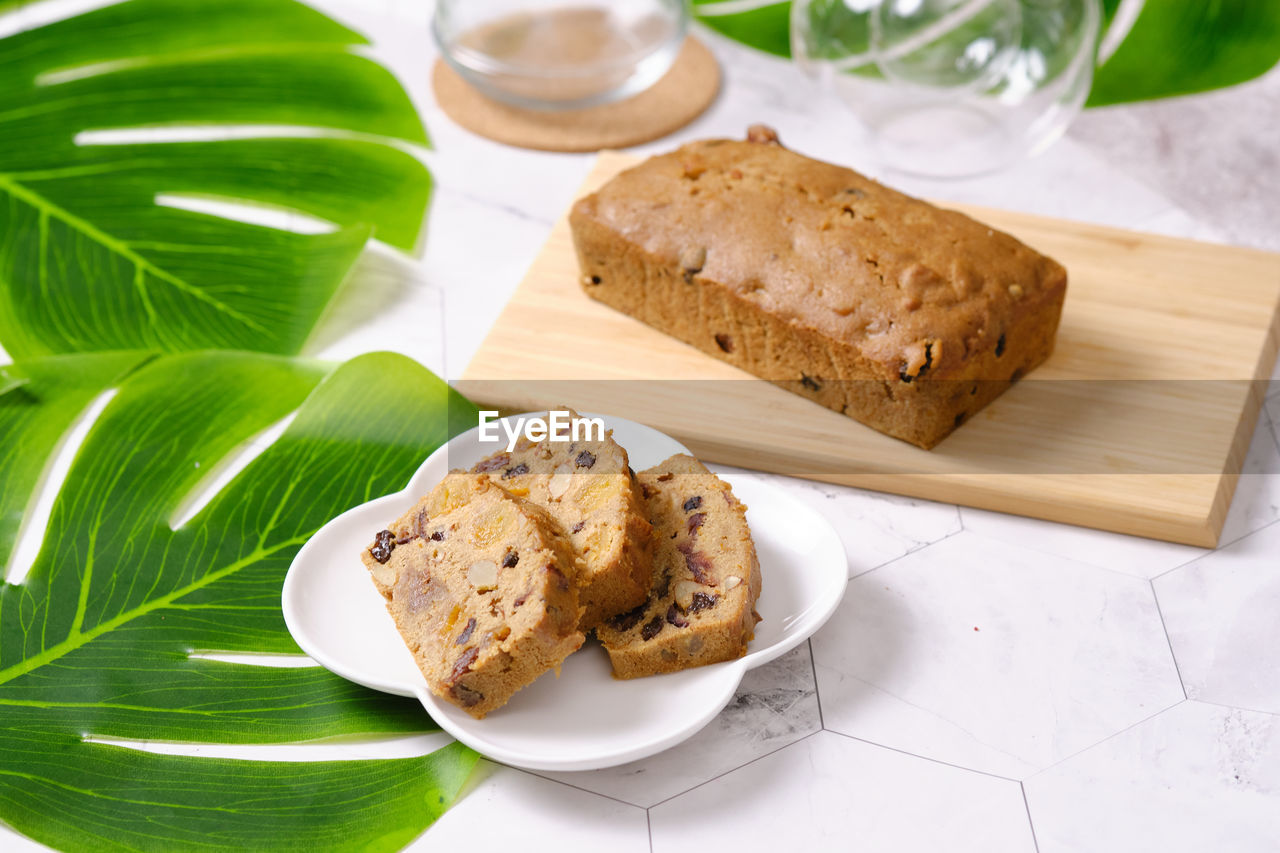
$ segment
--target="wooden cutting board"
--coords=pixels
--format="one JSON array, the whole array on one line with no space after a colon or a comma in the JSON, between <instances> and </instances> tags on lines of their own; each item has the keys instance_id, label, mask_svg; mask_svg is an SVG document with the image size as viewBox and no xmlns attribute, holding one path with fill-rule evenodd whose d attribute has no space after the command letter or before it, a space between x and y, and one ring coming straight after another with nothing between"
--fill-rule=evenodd
<instances>
[{"instance_id":1,"label":"wooden cutting board","mask_svg":"<svg viewBox=\"0 0 1280 853\"><path fill-rule=\"evenodd\" d=\"M1280 338L1280 255L1155 236L1011 212L952 205L1060 260L1069 269L1069 288L1055 353L1038 369L929 452L915 448L750 376L584 296L566 218L561 221L456 386L476 402L509 412L567 406L639 420L679 438L704 460L1202 546L1216 545L1259 411ZM586 181L584 195L636 160L628 156L605 152Z\"/></svg>"}]
</instances>

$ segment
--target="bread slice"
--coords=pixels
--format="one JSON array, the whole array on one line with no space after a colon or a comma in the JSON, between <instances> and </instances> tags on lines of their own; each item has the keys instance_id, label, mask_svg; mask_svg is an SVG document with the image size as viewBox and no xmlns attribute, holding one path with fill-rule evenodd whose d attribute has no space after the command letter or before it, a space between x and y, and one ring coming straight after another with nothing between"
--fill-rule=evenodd
<instances>
[{"instance_id":1,"label":"bread slice","mask_svg":"<svg viewBox=\"0 0 1280 853\"><path fill-rule=\"evenodd\" d=\"M506 492L483 476L452 472L410 511L375 536L374 542L362 552L362 559L433 693L479 719L505 704L514 693L563 661L583 644L584 634L577 628L581 613L572 546L559 527L543 510Z\"/></svg>"},{"instance_id":2,"label":"bread slice","mask_svg":"<svg viewBox=\"0 0 1280 853\"><path fill-rule=\"evenodd\" d=\"M567 533L579 558L580 601L585 609L580 628L587 632L607 618L633 609L646 600L652 563L652 532L626 451L606 432L601 441L532 441L522 437L513 451L494 454L475 465L471 471L487 476L514 495L525 498L548 512Z\"/></svg>"},{"instance_id":3,"label":"bread slice","mask_svg":"<svg viewBox=\"0 0 1280 853\"><path fill-rule=\"evenodd\" d=\"M596 633L610 657L615 677L625 679L674 671L737 658L744 655L759 618L754 609L763 585L758 560L745 517L746 508L733 494L731 488L690 455L677 455L638 475L655 538L656 550L648 600L641 606L599 625Z\"/></svg>"}]
</instances>

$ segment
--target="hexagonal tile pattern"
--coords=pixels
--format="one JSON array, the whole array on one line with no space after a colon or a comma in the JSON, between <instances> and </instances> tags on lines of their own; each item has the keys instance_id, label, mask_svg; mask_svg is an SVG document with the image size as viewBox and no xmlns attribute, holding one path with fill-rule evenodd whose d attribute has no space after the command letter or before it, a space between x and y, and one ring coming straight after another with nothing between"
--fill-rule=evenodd
<instances>
[{"instance_id":1,"label":"hexagonal tile pattern","mask_svg":"<svg viewBox=\"0 0 1280 853\"><path fill-rule=\"evenodd\" d=\"M1220 540L1220 545L1227 545L1245 535L1280 519L1280 450L1269 414L1264 410L1260 415Z\"/></svg>"},{"instance_id":2,"label":"hexagonal tile pattern","mask_svg":"<svg viewBox=\"0 0 1280 853\"><path fill-rule=\"evenodd\" d=\"M1018 784L921 759L824 731L651 809L650 820L654 853L672 853L730 848L764 850L857 850L861 853L912 850L981 851L985 853L1032 853L1035 847ZM732 815L731 837L725 834L730 825L716 819L717 814Z\"/></svg>"},{"instance_id":3,"label":"hexagonal tile pattern","mask_svg":"<svg viewBox=\"0 0 1280 853\"><path fill-rule=\"evenodd\" d=\"M1021 517L995 512L962 507L960 511L964 529L985 536L1053 555L1069 554L1076 560L1145 579L1153 578L1208 553L1207 549L1051 522L1033 522Z\"/></svg>"},{"instance_id":4,"label":"hexagonal tile pattern","mask_svg":"<svg viewBox=\"0 0 1280 853\"><path fill-rule=\"evenodd\" d=\"M826 728L915 754L1012 778L1024 778L1184 698L1149 582L965 532L851 581L840 609L813 640L820 703Z\"/></svg>"},{"instance_id":5,"label":"hexagonal tile pattern","mask_svg":"<svg viewBox=\"0 0 1280 853\"><path fill-rule=\"evenodd\" d=\"M747 673L733 701L706 728L679 746L643 760L600 771L540 774L578 787L646 807L669 798L778 749L821 729L810 648L805 644L776 660Z\"/></svg>"},{"instance_id":6,"label":"hexagonal tile pattern","mask_svg":"<svg viewBox=\"0 0 1280 853\"><path fill-rule=\"evenodd\" d=\"M1010 515L961 507L960 514L965 529L1051 554L1070 554L1077 560L1143 578L1154 578L1209 552L1203 549L1067 525L1044 522L1035 523ZM1237 489L1221 538L1223 544L1229 543L1280 518L1280 442L1274 431L1274 419L1264 412L1260 415ZM1280 412L1280 397L1268 404Z\"/></svg>"},{"instance_id":7,"label":"hexagonal tile pattern","mask_svg":"<svg viewBox=\"0 0 1280 853\"><path fill-rule=\"evenodd\" d=\"M1070 554L1074 559L1146 579L1154 578L1210 552L1204 549L1051 522L1032 522L1015 516L963 507L959 510L964 529L1053 555ZM1273 430L1274 420L1263 413L1255 429L1241 477L1221 536L1221 543L1227 544L1280 518L1280 448ZM1269 404L1280 413L1280 397Z\"/></svg>"},{"instance_id":8,"label":"hexagonal tile pattern","mask_svg":"<svg viewBox=\"0 0 1280 853\"><path fill-rule=\"evenodd\" d=\"M1280 846L1280 717L1189 701L1164 712L1024 782L1040 853L1159 851L1166 853L1221 851L1236 853L1274 853Z\"/></svg>"},{"instance_id":9,"label":"hexagonal tile pattern","mask_svg":"<svg viewBox=\"0 0 1280 853\"><path fill-rule=\"evenodd\" d=\"M1280 714L1280 523L1276 523L1155 581L1155 589L1181 676L1189 698Z\"/></svg>"},{"instance_id":10,"label":"hexagonal tile pattern","mask_svg":"<svg viewBox=\"0 0 1280 853\"><path fill-rule=\"evenodd\" d=\"M482 759L467 789L452 808L406 850L413 851L481 851L543 849L553 848L563 853L608 851L612 853L649 853L646 812L640 808L572 788Z\"/></svg>"},{"instance_id":11,"label":"hexagonal tile pattern","mask_svg":"<svg viewBox=\"0 0 1280 853\"><path fill-rule=\"evenodd\" d=\"M712 469L755 477L782 489L825 516L839 533L849 559L849 576L853 577L952 535L961 529L959 510L955 506L901 496L878 493L846 487L713 465Z\"/></svg>"}]
</instances>

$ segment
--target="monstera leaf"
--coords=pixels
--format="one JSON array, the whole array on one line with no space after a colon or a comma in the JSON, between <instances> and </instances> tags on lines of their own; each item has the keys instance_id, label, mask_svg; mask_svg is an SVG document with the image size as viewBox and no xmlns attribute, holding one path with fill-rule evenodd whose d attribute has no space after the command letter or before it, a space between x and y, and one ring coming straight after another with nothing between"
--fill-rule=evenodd
<instances>
[{"instance_id":1,"label":"monstera leaf","mask_svg":"<svg viewBox=\"0 0 1280 853\"><path fill-rule=\"evenodd\" d=\"M0 383L6 377L10 380L7 388L0 384L0 452L4 456L0 467L0 568L8 564L23 521L32 510L36 491L47 463L74 420L88 407L91 401L148 358L146 353L124 352L109 354L59 356L30 362L21 367L14 365L0 366Z\"/></svg>"},{"instance_id":2,"label":"monstera leaf","mask_svg":"<svg viewBox=\"0 0 1280 853\"><path fill-rule=\"evenodd\" d=\"M89 430L56 500L38 558L22 583L0 587L0 818L36 840L67 849L174 849L339 847L394 850L414 837L450 804L476 757L456 743L426 757L400 760L273 763L165 755L91 741L105 738L252 744L413 731L435 727L416 702L372 693L315 667L280 668L230 663L198 656L206 652L298 653L281 620L281 580L295 552L320 525L351 506L401 487L423 457L475 418L475 409L427 371L399 355L363 356L332 371L321 365L259 354L208 351L155 358L143 354L61 357L19 363L12 371L26 382L0 395L0 463L7 511L11 495L29 491L29 457L39 459L76 409L103 387L118 384L118 391ZM169 526L179 506L237 446L296 409L296 417L281 436L184 525ZM12 549L13 524L0 527L0 550Z\"/></svg>"},{"instance_id":3,"label":"monstera leaf","mask_svg":"<svg viewBox=\"0 0 1280 853\"><path fill-rule=\"evenodd\" d=\"M790 2L765 2L745 5L725 0L694 0L694 13L703 24L731 38L763 51L784 57L790 57L789 25Z\"/></svg>"},{"instance_id":4,"label":"monstera leaf","mask_svg":"<svg viewBox=\"0 0 1280 853\"><path fill-rule=\"evenodd\" d=\"M1147 1L1117 51L1096 71L1088 106L1099 106L1194 93L1233 85L1258 77L1280 62L1280 4L1258 0L1220 0L1203 3ZM703 24L727 36L762 51L785 57L790 56L791 3L774 0L694 0L694 13ZM862 52L868 48L868 10L875 4L863 0L813 0L805 6L809 30L817 34L827 53ZM1110 26L1121 0L1102 0L1103 20ZM820 50L818 58L837 58Z\"/></svg>"},{"instance_id":5,"label":"monstera leaf","mask_svg":"<svg viewBox=\"0 0 1280 853\"><path fill-rule=\"evenodd\" d=\"M392 245L410 249L418 238L431 183L418 159L383 142L385 138L424 145L426 132L398 81L380 65L353 52L365 39L293 0L133 0L0 39L0 342L15 360L65 352L137 349L172 351L219 347L296 354L371 234ZM193 211L190 201L229 200L297 212L333 224L327 232L298 234ZM174 128L215 129L223 125L258 125L254 138L109 144L98 131L167 126L170 140L181 137Z\"/></svg>"},{"instance_id":6,"label":"monstera leaf","mask_svg":"<svg viewBox=\"0 0 1280 853\"><path fill-rule=\"evenodd\" d=\"M426 144L425 130L401 87L385 69L354 52L363 39L305 6L286 0L133 0L0 39L0 343L18 363L0 366L0 565L10 567L52 458L78 418L101 408L57 495L34 566L0 588L0 820L37 840L66 849L399 849L451 804L477 756L456 744L417 759L367 761L273 762L195 757L191 748L155 752L126 745L133 740L205 744L269 744L432 730L435 725L415 703L366 691L313 666L253 666L219 659L218 653L297 654L280 615L280 582L293 554L320 524L356 503L400 487L424 457L475 416L475 410L424 369L397 355L365 356L339 368L269 355L298 353L370 236L405 250L416 246L431 186L419 160L389 143ZM285 433L184 524L173 521L243 442L297 410ZM323 221L315 233L300 234L204 213L211 201L255 205ZM0 14L26 3L0 0Z\"/></svg>"},{"instance_id":7,"label":"monstera leaf","mask_svg":"<svg viewBox=\"0 0 1280 853\"><path fill-rule=\"evenodd\" d=\"M1212 2L1162 2L1151 0L1145 3L1127 36L1116 51L1097 72L1087 105L1097 106L1200 92L1230 86L1258 77L1280 62L1280 3L1255 0L1216 0Z\"/></svg>"}]
</instances>

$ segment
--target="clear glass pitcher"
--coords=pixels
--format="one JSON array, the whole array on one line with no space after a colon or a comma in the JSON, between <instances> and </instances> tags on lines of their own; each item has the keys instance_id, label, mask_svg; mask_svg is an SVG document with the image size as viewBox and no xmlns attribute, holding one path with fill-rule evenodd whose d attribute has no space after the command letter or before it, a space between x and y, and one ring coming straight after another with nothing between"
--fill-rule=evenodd
<instances>
[{"instance_id":1,"label":"clear glass pitcher","mask_svg":"<svg viewBox=\"0 0 1280 853\"><path fill-rule=\"evenodd\" d=\"M541 109L583 108L625 98L646 89L662 77L675 60L687 32L689 16L685 0L437 0L432 28L442 56L465 80L491 98L526 108Z\"/></svg>"},{"instance_id":2,"label":"clear glass pitcher","mask_svg":"<svg viewBox=\"0 0 1280 853\"><path fill-rule=\"evenodd\" d=\"M1101 18L1098 0L795 0L792 6L792 53L803 68L835 91L861 122L879 159L888 168L929 177L962 177L994 171L1046 147L1061 135L1082 108L1091 84Z\"/></svg>"}]
</instances>

